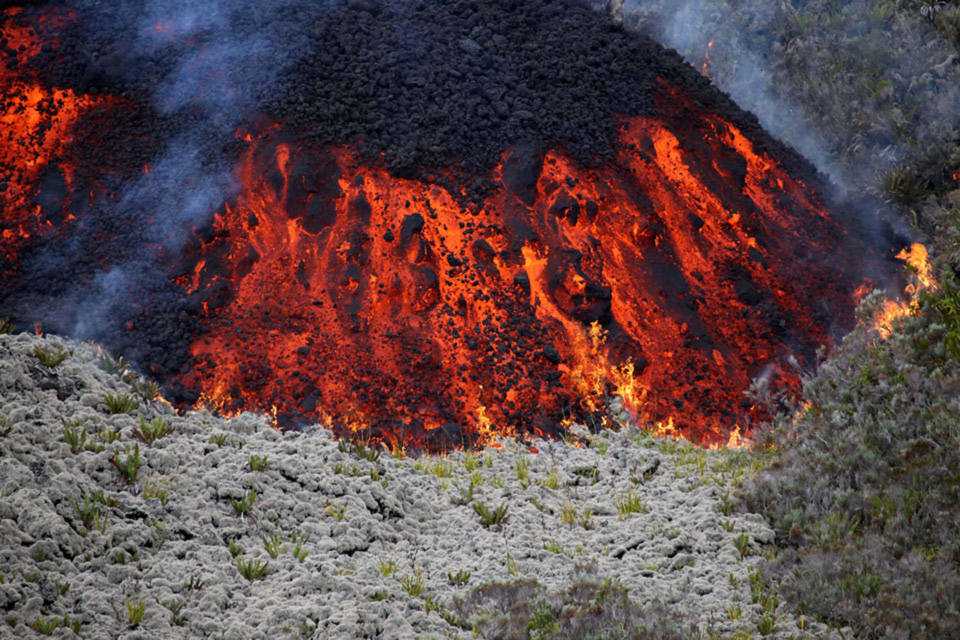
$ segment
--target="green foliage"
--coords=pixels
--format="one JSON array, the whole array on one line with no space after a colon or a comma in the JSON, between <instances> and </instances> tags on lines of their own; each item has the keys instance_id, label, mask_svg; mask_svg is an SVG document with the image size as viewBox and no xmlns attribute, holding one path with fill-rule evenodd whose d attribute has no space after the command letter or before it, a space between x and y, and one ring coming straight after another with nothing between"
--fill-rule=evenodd
<instances>
[{"instance_id":1,"label":"green foliage","mask_svg":"<svg viewBox=\"0 0 960 640\"><path fill-rule=\"evenodd\" d=\"M15 328L11 320L7 317L2 317L4 318L0 318L0 335L5 335L14 334Z\"/></svg>"},{"instance_id":2,"label":"green foliage","mask_svg":"<svg viewBox=\"0 0 960 640\"><path fill-rule=\"evenodd\" d=\"M251 582L263 578L266 572L269 562L262 562L255 559L246 559L242 557L236 557L236 565L240 574L246 579Z\"/></svg>"},{"instance_id":3,"label":"green foliage","mask_svg":"<svg viewBox=\"0 0 960 640\"><path fill-rule=\"evenodd\" d=\"M130 382L131 385L134 390L144 401L149 402L156 400L160 394L160 385L156 382L149 380L143 380L137 379Z\"/></svg>"},{"instance_id":4,"label":"green foliage","mask_svg":"<svg viewBox=\"0 0 960 640\"><path fill-rule=\"evenodd\" d=\"M74 420L70 421L62 419L63 426L62 433L65 441L69 444L72 454L77 454L85 448L88 435L85 427L82 426L83 420Z\"/></svg>"},{"instance_id":5,"label":"green foliage","mask_svg":"<svg viewBox=\"0 0 960 640\"><path fill-rule=\"evenodd\" d=\"M125 482L129 484L135 484L141 463L139 444L135 444L132 451L129 445L126 445L124 450L125 456L121 461L117 451L114 451L109 459L109 461L118 471Z\"/></svg>"},{"instance_id":6,"label":"green foliage","mask_svg":"<svg viewBox=\"0 0 960 640\"><path fill-rule=\"evenodd\" d=\"M381 455L381 450L365 443L359 440L345 441L341 440L338 445L340 451L350 454L373 463L377 462Z\"/></svg>"},{"instance_id":7,"label":"green foliage","mask_svg":"<svg viewBox=\"0 0 960 640\"><path fill-rule=\"evenodd\" d=\"M176 626L183 626L186 622L185 617L182 613L186 603L183 600L174 598L162 602L161 605L171 613L171 623Z\"/></svg>"},{"instance_id":8,"label":"green foliage","mask_svg":"<svg viewBox=\"0 0 960 640\"><path fill-rule=\"evenodd\" d=\"M472 506L475 512L480 518L480 524L485 527L504 524L507 519L509 506L506 502L501 503L497 508L492 510L481 501L476 501Z\"/></svg>"},{"instance_id":9,"label":"green foliage","mask_svg":"<svg viewBox=\"0 0 960 640\"><path fill-rule=\"evenodd\" d=\"M36 345L33 352L36 358L45 366L49 368L55 368L62 364L69 354L61 345L55 348L57 349L43 347Z\"/></svg>"},{"instance_id":10,"label":"green foliage","mask_svg":"<svg viewBox=\"0 0 960 640\"><path fill-rule=\"evenodd\" d=\"M231 499L231 503L235 512L239 516L244 516L249 514L252 509L254 504L257 500L258 494L254 488L245 493L243 497L239 499Z\"/></svg>"},{"instance_id":11,"label":"green foliage","mask_svg":"<svg viewBox=\"0 0 960 640\"><path fill-rule=\"evenodd\" d=\"M268 456L264 455L263 456L251 455L248 458L248 469L252 472L258 472L263 471L266 469L268 461Z\"/></svg>"},{"instance_id":12,"label":"green foliage","mask_svg":"<svg viewBox=\"0 0 960 640\"><path fill-rule=\"evenodd\" d=\"M146 610L146 602L140 598L136 598L134 599L128 599L126 602L127 618L129 626L134 627L138 626L142 620Z\"/></svg>"},{"instance_id":13,"label":"green foliage","mask_svg":"<svg viewBox=\"0 0 960 640\"><path fill-rule=\"evenodd\" d=\"M0 416L0 436L6 437L12 430L12 425L8 426L8 418L5 416Z\"/></svg>"},{"instance_id":14,"label":"green foliage","mask_svg":"<svg viewBox=\"0 0 960 640\"><path fill-rule=\"evenodd\" d=\"M534 580L519 580L503 583L488 583L471 589L465 596L454 598L453 619L460 621L464 627L473 627L476 636L536 640L677 640L700 637L693 625L684 623L680 612L659 604L641 606L630 600L626 588L612 581L601 582L589 576L576 576L567 588L549 594Z\"/></svg>"},{"instance_id":15,"label":"green foliage","mask_svg":"<svg viewBox=\"0 0 960 640\"><path fill-rule=\"evenodd\" d=\"M960 637L960 533L960 425L953 400L960 385L960 365L951 336L960 335L960 301L949 276L942 290L922 293L915 314L904 319L887 339L877 342L873 333L861 328L848 337L842 349L805 386L804 401L809 407L799 418L783 418L769 435L776 446L778 460L767 472L747 482L742 489L742 507L765 514L777 534L778 554L763 575L798 612L840 626L850 626L858 637ZM766 595L752 586L760 603Z\"/></svg>"},{"instance_id":16,"label":"green foliage","mask_svg":"<svg viewBox=\"0 0 960 640\"><path fill-rule=\"evenodd\" d=\"M629 518L633 513L644 513L647 509L646 505L635 492L631 490L626 495L618 496L614 500L621 520Z\"/></svg>"},{"instance_id":17,"label":"green foliage","mask_svg":"<svg viewBox=\"0 0 960 640\"><path fill-rule=\"evenodd\" d=\"M396 572L397 567L396 562L392 559L385 559L381 558L379 561L379 571L383 577L387 577Z\"/></svg>"},{"instance_id":18,"label":"green foliage","mask_svg":"<svg viewBox=\"0 0 960 640\"><path fill-rule=\"evenodd\" d=\"M134 428L133 435L142 442L149 445L170 432L170 426L168 422L158 417L148 422L143 418L140 419L140 424L139 428Z\"/></svg>"},{"instance_id":19,"label":"green foliage","mask_svg":"<svg viewBox=\"0 0 960 640\"><path fill-rule=\"evenodd\" d=\"M405 592L412 597L419 598L423 592L424 588L424 579L422 576L420 568L418 566L414 571L413 575L403 577L401 580L401 586L404 592Z\"/></svg>"},{"instance_id":20,"label":"green foliage","mask_svg":"<svg viewBox=\"0 0 960 640\"><path fill-rule=\"evenodd\" d=\"M930 193L928 183L911 168L902 166L890 169L882 177L882 188L884 197L890 202L905 206L911 206Z\"/></svg>"},{"instance_id":21,"label":"green foliage","mask_svg":"<svg viewBox=\"0 0 960 640\"><path fill-rule=\"evenodd\" d=\"M157 499L165 506L168 501L168 493L171 482L168 478L147 478L144 483L141 495L144 500Z\"/></svg>"},{"instance_id":22,"label":"green foliage","mask_svg":"<svg viewBox=\"0 0 960 640\"><path fill-rule=\"evenodd\" d=\"M452 586L460 587L465 585L469 582L471 575L470 571L463 569L459 569L456 573L448 572L447 575L448 583Z\"/></svg>"},{"instance_id":23,"label":"green foliage","mask_svg":"<svg viewBox=\"0 0 960 640\"><path fill-rule=\"evenodd\" d=\"M346 506L343 502L336 502L334 503L328 503L327 508L328 512L339 522L345 520Z\"/></svg>"},{"instance_id":24,"label":"green foliage","mask_svg":"<svg viewBox=\"0 0 960 640\"><path fill-rule=\"evenodd\" d=\"M139 407L139 401L134 397L125 393L111 394L109 393L104 395L104 400L108 413L113 414L126 414L131 413Z\"/></svg>"},{"instance_id":25,"label":"green foliage","mask_svg":"<svg viewBox=\"0 0 960 640\"><path fill-rule=\"evenodd\" d=\"M236 541L232 540L228 544L228 550L233 558L235 558L244 552L243 546Z\"/></svg>"},{"instance_id":26,"label":"green foliage","mask_svg":"<svg viewBox=\"0 0 960 640\"><path fill-rule=\"evenodd\" d=\"M215 434L211 434L209 439L209 443L216 444L218 448L222 448L227 442L229 435L225 433L219 433Z\"/></svg>"},{"instance_id":27,"label":"green foliage","mask_svg":"<svg viewBox=\"0 0 960 640\"><path fill-rule=\"evenodd\" d=\"M272 534L269 536L262 536L263 545L270 557L276 559L283 551L283 540L281 536L277 534Z\"/></svg>"},{"instance_id":28,"label":"green foliage","mask_svg":"<svg viewBox=\"0 0 960 640\"><path fill-rule=\"evenodd\" d=\"M85 495L82 502L78 501L74 498L70 498L70 502L77 516L84 527L86 531L80 531L81 535L86 535L87 532L95 528L103 533L106 527L107 517L100 509L102 503L98 503L95 496Z\"/></svg>"}]
</instances>

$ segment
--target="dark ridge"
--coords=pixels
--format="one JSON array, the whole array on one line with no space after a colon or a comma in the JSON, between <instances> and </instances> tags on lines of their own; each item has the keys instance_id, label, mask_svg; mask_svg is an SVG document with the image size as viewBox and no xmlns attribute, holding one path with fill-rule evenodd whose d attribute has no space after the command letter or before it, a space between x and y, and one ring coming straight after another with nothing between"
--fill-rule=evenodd
<instances>
[{"instance_id":1,"label":"dark ridge","mask_svg":"<svg viewBox=\"0 0 960 640\"><path fill-rule=\"evenodd\" d=\"M815 170L800 156L766 134L753 115L744 112L678 55L643 35L628 32L580 0L499 0L475 1L377 0L238 2L212 5L222 14L223 24L149 48L132 44L141 42L151 3L133 0L104 3L85 0L72 3L80 19L48 35L60 42L34 59L35 71L52 86L74 87L83 93L148 96L177 73L179 64L206 45L227 59L243 54L246 65L221 70L239 108L283 122L306 143L356 145L367 161L381 158L395 176L436 180L440 171L457 179L456 187L482 198L482 185L477 182L518 141L532 142L544 149L561 147L583 165L597 164L614 154L619 117L649 113L664 78L708 109L739 126L760 148L783 160L786 170L811 179ZM178 115L192 120L196 106L188 104Z\"/></svg>"}]
</instances>

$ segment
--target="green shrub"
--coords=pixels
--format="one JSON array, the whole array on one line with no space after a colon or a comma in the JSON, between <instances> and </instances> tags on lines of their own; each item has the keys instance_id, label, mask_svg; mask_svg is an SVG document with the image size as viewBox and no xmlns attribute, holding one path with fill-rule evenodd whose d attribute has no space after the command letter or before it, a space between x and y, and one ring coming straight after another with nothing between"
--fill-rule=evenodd
<instances>
[{"instance_id":1,"label":"green shrub","mask_svg":"<svg viewBox=\"0 0 960 640\"><path fill-rule=\"evenodd\" d=\"M61 364L70 354L63 347L59 346L55 349L42 347L38 345L34 347L34 355L43 365L49 368L55 368Z\"/></svg>"},{"instance_id":2,"label":"green shrub","mask_svg":"<svg viewBox=\"0 0 960 640\"><path fill-rule=\"evenodd\" d=\"M266 572L269 562L262 562L255 559L245 559L238 556L236 563L238 570L242 576L251 582L258 579L262 579Z\"/></svg>"},{"instance_id":3,"label":"green shrub","mask_svg":"<svg viewBox=\"0 0 960 640\"><path fill-rule=\"evenodd\" d=\"M119 472L126 483L133 484L136 482L141 460L139 444L135 444L132 452L130 446L126 445L124 450L125 454L125 458L121 460L116 450L109 459L109 461Z\"/></svg>"},{"instance_id":4,"label":"green shrub","mask_svg":"<svg viewBox=\"0 0 960 640\"><path fill-rule=\"evenodd\" d=\"M140 427L133 430L133 435L142 442L149 445L170 432L170 427L169 423L161 418L156 418L148 422L144 418L140 418Z\"/></svg>"},{"instance_id":5,"label":"green shrub","mask_svg":"<svg viewBox=\"0 0 960 640\"><path fill-rule=\"evenodd\" d=\"M482 502L478 501L472 505L475 512L480 518L480 522L482 526L487 527L504 524L507 519L509 507L505 502L500 504L497 508L492 510Z\"/></svg>"},{"instance_id":6,"label":"green shrub","mask_svg":"<svg viewBox=\"0 0 960 640\"><path fill-rule=\"evenodd\" d=\"M126 393L110 394L104 394L104 400L108 413L113 414L124 414L131 413L138 408L139 402L132 396Z\"/></svg>"}]
</instances>

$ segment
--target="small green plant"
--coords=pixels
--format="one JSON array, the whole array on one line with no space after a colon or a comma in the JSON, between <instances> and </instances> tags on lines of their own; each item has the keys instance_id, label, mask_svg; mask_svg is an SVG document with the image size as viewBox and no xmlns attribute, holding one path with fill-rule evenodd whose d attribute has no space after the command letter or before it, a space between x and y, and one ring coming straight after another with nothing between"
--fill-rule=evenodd
<instances>
[{"instance_id":1,"label":"small green plant","mask_svg":"<svg viewBox=\"0 0 960 640\"><path fill-rule=\"evenodd\" d=\"M228 544L228 550L233 558L235 558L244 552L242 545L236 541L232 540Z\"/></svg>"},{"instance_id":2,"label":"small green plant","mask_svg":"<svg viewBox=\"0 0 960 640\"><path fill-rule=\"evenodd\" d=\"M447 575L448 583L452 586L460 587L465 585L469 582L471 575L470 571L463 569L459 569L455 574L452 572L448 572Z\"/></svg>"},{"instance_id":3,"label":"small green plant","mask_svg":"<svg viewBox=\"0 0 960 640\"><path fill-rule=\"evenodd\" d=\"M12 425L8 427L8 419L4 416L0 416L0 436L6 437L12 430Z\"/></svg>"},{"instance_id":4,"label":"small green plant","mask_svg":"<svg viewBox=\"0 0 960 640\"><path fill-rule=\"evenodd\" d=\"M601 456L605 456L607 454L609 443L607 439L601 435L598 435L591 438L589 442L591 448L595 449Z\"/></svg>"},{"instance_id":5,"label":"small green plant","mask_svg":"<svg viewBox=\"0 0 960 640\"><path fill-rule=\"evenodd\" d=\"M428 616L432 612L440 613L441 608L440 604L433 596L429 595L424 598L424 604L425 612Z\"/></svg>"},{"instance_id":6,"label":"small green plant","mask_svg":"<svg viewBox=\"0 0 960 640\"><path fill-rule=\"evenodd\" d=\"M730 496L729 492L725 492L721 497L718 506L719 512L725 516L729 516L734 507L734 503Z\"/></svg>"},{"instance_id":7,"label":"small green plant","mask_svg":"<svg viewBox=\"0 0 960 640\"><path fill-rule=\"evenodd\" d=\"M202 589L204 585L204 582L198 576L194 575L189 578L184 584L184 588L189 591L198 591Z\"/></svg>"},{"instance_id":8,"label":"small green plant","mask_svg":"<svg viewBox=\"0 0 960 640\"><path fill-rule=\"evenodd\" d=\"M742 533L734 539L734 544L740 554L741 558L747 556L748 554L750 543L750 538L747 533Z\"/></svg>"},{"instance_id":9,"label":"small green plant","mask_svg":"<svg viewBox=\"0 0 960 640\"><path fill-rule=\"evenodd\" d=\"M430 469L431 472L439 478L448 478L452 476L453 470L453 464L445 460L437 460Z\"/></svg>"},{"instance_id":10,"label":"small green plant","mask_svg":"<svg viewBox=\"0 0 960 640\"><path fill-rule=\"evenodd\" d=\"M52 617L44 618L38 616L30 626L39 634L48 636L53 634L61 625L63 621L60 617Z\"/></svg>"},{"instance_id":11,"label":"small green plant","mask_svg":"<svg viewBox=\"0 0 960 640\"><path fill-rule=\"evenodd\" d=\"M126 362L122 356L116 359L115 359L107 353L103 352L99 358L99 365L103 370L112 375L125 375L131 366Z\"/></svg>"},{"instance_id":12,"label":"small green plant","mask_svg":"<svg viewBox=\"0 0 960 640\"><path fill-rule=\"evenodd\" d=\"M124 450L125 458L121 461L116 450L109 459L109 461L119 472L126 483L133 484L136 482L141 460L139 448L139 444L135 444L132 452L130 446L126 445Z\"/></svg>"},{"instance_id":13,"label":"small green plant","mask_svg":"<svg viewBox=\"0 0 960 640\"><path fill-rule=\"evenodd\" d=\"M397 567L396 563L392 558L388 559L381 558L379 561L379 571L383 577L387 577L396 572Z\"/></svg>"},{"instance_id":14,"label":"small green plant","mask_svg":"<svg viewBox=\"0 0 960 640\"><path fill-rule=\"evenodd\" d=\"M615 504L619 514L619 519L624 520L630 518L633 513L645 513L647 509L646 505L635 492L631 490L626 495L615 498Z\"/></svg>"},{"instance_id":15,"label":"small green plant","mask_svg":"<svg viewBox=\"0 0 960 640\"><path fill-rule=\"evenodd\" d=\"M414 574L410 576L406 576L401 579L401 587L409 596L416 598L420 597L424 588L424 580L421 574L421 569L418 567L414 569Z\"/></svg>"},{"instance_id":16,"label":"small green plant","mask_svg":"<svg viewBox=\"0 0 960 640\"><path fill-rule=\"evenodd\" d=\"M290 535L290 540L294 545L290 555L302 563L308 555L308 552L302 548L306 541L306 536L295 532Z\"/></svg>"},{"instance_id":17,"label":"small green plant","mask_svg":"<svg viewBox=\"0 0 960 640\"><path fill-rule=\"evenodd\" d=\"M375 447L369 446L365 443L359 440L353 440L349 442L345 441L340 441L338 445L340 451L348 453L373 463L378 461L381 455L381 451Z\"/></svg>"},{"instance_id":18,"label":"small green plant","mask_svg":"<svg viewBox=\"0 0 960 640\"><path fill-rule=\"evenodd\" d=\"M516 457L515 468L517 477L523 487L526 488L529 484L529 457L522 453L521 453Z\"/></svg>"},{"instance_id":19,"label":"small green plant","mask_svg":"<svg viewBox=\"0 0 960 640\"><path fill-rule=\"evenodd\" d=\"M90 496L85 495L82 503L70 497L70 501L79 519L87 531L92 530L95 526L99 529L105 529L106 519L102 514L96 501L92 500ZM86 535L85 531L80 533Z\"/></svg>"},{"instance_id":20,"label":"small green plant","mask_svg":"<svg viewBox=\"0 0 960 640\"><path fill-rule=\"evenodd\" d=\"M248 458L248 469L252 472L260 472L266 469L268 460L268 456L264 455L263 456L251 455Z\"/></svg>"},{"instance_id":21,"label":"small green plant","mask_svg":"<svg viewBox=\"0 0 960 640\"><path fill-rule=\"evenodd\" d=\"M232 499L231 503L235 512L239 516L245 516L249 514L258 496L256 489L252 489L239 499Z\"/></svg>"},{"instance_id":22,"label":"small green plant","mask_svg":"<svg viewBox=\"0 0 960 640\"><path fill-rule=\"evenodd\" d=\"M284 551L282 538L277 534L272 534L269 536L262 536L263 545L270 557L276 559Z\"/></svg>"},{"instance_id":23,"label":"small green plant","mask_svg":"<svg viewBox=\"0 0 960 640\"><path fill-rule=\"evenodd\" d=\"M0 318L0 335L9 335L14 333L15 328L12 322L8 317L3 317L5 318Z\"/></svg>"},{"instance_id":24,"label":"small green plant","mask_svg":"<svg viewBox=\"0 0 960 640\"><path fill-rule=\"evenodd\" d=\"M341 502L336 502L334 503L329 503L327 507L329 513L339 522L344 520L346 511L346 505Z\"/></svg>"},{"instance_id":25,"label":"small green plant","mask_svg":"<svg viewBox=\"0 0 960 640\"><path fill-rule=\"evenodd\" d=\"M185 623L185 616L181 614L185 606L185 601L178 599L171 599L161 603L161 605L171 613L171 623L176 626L183 626Z\"/></svg>"},{"instance_id":26,"label":"small green plant","mask_svg":"<svg viewBox=\"0 0 960 640\"><path fill-rule=\"evenodd\" d=\"M721 527L728 532L733 532L735 528L735 521L731 519L725 519L720 521Z\"/></svg>"},{"instance_id":27,"label":"small green plant","mask_svg":"<svg viewBox=\"0 0 960 640\"><path fill-rule=\"evenodd\" d=\"M111 394L109 393L104 395L103 400L109 414L128 414L133 412L139 407L139 403L137 399L129 394L123 393Z\"/></svg>"},{"instance_id":28,"label":"small green plant","mask_svg":"<svg viewBox=\"0 0 960 640\"><path fill-rule=\"evenodd\" d=\"M98 439L105 444L110 444L120 439L120 433L116 430L110 427L103 427L97 434Z\"/></svg>"},{"instance_id":29,"label":"small green plant","mask_svg":"<svg viewBox=\"0 0 960 640\"><path fill-rule=\"evenodd\" d=\"M738 602L736 605L727 608L728 617L731 622L735 622L741 619L742 615L742 610L741 606Z\"/></svg>"},{"instance_id":30,"label":"small green plant","mask_svg":"<svg viewBox=\"0 0 960 640\"><path fill-rule=\"evenodd\" d=\"M160 394L160 385L156 382L143 379L145 380L135 380L131 382L131 385L134 390L144 401L151 402L157 399Z\"/></svg>"},{"instance_id":31,"label":"small green plant","mask_svg":"<svg viewBox=\"0 0 960 640\"><path fill-rule=\"evenodd\" d=\"M478 501L472 505L475 512L480 518L481 526L487 527L504 524L508 517L508 505L504 502L499 505L496 509L492 510L482 502Z\"/></svg>"},{"instance_id":32,"label":"small green plant","mask_svg":"<svg viewBox=\"0 0 960 640\"><path fill-rule=\"evenodd\" d=\"M771 613L764 613L757 622L757 629L762 636L766 636L772 634L776 627L776 616Z\"/></svg>"},{"instance_id":33,"label":"small green plant","mask_svg":"<svg viewBox=\"0 0 960 640\"><path fill-rule=\"evenodd\" d=\"M236 563L238 570L242 576L251 582L255 580L263 578L269 563L259 561L255 559L245 559L238 556Z\"/></svg>"},{"instance_id":34,"label":"small green plant","mask_svg":"<svg viewBox=\"0 0 960 640\"><path fill-rule=\"evenodd\" d=\"M168 492L170 485L170 480L165 478L149 478L144 481L142 492L142 497L144 500L157 499L165 506L168 501Z\"/></svg>"},{"instance_id":35,"label":"small green plant","mask_svg":"<svg viewBox=\"0 0 960 640\"><path fill-rule=\"evenodd\" d=\"M146 602L140 598L135 599L128 599L126 602L126 610L127 610L129 626L134 627L140 624L144 616L146 609Z\"/></svg>"},{"instance_id":36,"label":"small green plant","mask_svg":"<svg viewBox=\"0 0 960 640\"><path fill-rule=\"evenodd\" d=\"M209 443L216 444L218 448L222 448L227 442L229 435L225 433L219 433L215 434L211 434L209 439Z\"/></svg>"},{"instance_id":37,"label":"small green plant","mask_svg":"<svg viewBox=\"0 0 960 640\"><path fill-rule=\"evenodd\" d=\"M34 349L34 356L45 366L52 369L62 364L69 354L63 347L59 346L55 349L42 347L38 345Z\"/></svg>"},{"instance_id":38,"label":"small green plant","mask_svg":"<svg viewBox=\"0 0 960 640\"><path fill-rule=\"evenodd\" d=\"M85 448L88 436L86 429L83 425L83 420L70 420L62 419L63 427L62 432L64 439L70 447L72 453L77 454Z\"/></svg>"},{"instance_id":39,"label":"small green plant","mask_svg":"<svg viewBox=\"0 0 960 640\"><path fill-rule=\"evenodd\" d=\"M541 485L552 490L556 490L560 484L560 480L555 468L556 467L551 466L550 472L548 476L541 481Z\"/></svg>"},{"instance_id":40,"label":"small green plant","mask_svg":"<svg viewBox=\"0 0 960 640\"><path fill-rule=\"evenodd\" d=\"M573 554L564 549L558 542L552 539L542 541L544 550L560 555L564 555L568 557L573 557Z\"/></svg>"},{"instance_id":41,"label":"small green plant","mask_svg":"<svg viewBox=\"0 0 960 640\"><path fill-rule=\"evenodd\" d=\"M143 418L141 418L139 428L135 428L132 433L137 439L146 444L149 445L170 432L170 424L161 418L156 418L148 422Z\"/></svg>"},{"instance_id":42,"label":"small green plant","mask_svg":"<svg viewBox=\"0 0 960 640\"><path fill-rule=\"evenodd\" d=\"M526 636L529 638L544 638L560 629L556 622L556 616L548 604L543 601L534 606L526 626Z\"/></svg>"},{"instance_id":43,"label":"small green plant","mask_svg":"<svg viewBox=\"0 0 960 640\"><path fill-rule=\"evenodd\" d=\"M464 453L463 462L465 468L468 473L473 473L480 465L480 460L478 455L469 451Z\"/></svg>"}]
</instances>

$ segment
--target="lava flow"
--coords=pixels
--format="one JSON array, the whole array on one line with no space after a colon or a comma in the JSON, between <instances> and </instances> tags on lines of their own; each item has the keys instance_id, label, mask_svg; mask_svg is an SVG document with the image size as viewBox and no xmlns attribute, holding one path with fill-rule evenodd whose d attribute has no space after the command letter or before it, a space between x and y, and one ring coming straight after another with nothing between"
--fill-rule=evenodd
<instances>
[{"instance_id":1,"label":"lava flow","mask_svg":"<svg viewBox=\"0 0 960 640\"><path fill-rule=\"evenodd\" d=\"M126 2L119 17L99 3L6 10L2 17L0 88L0 317L98 341L158 378L175 404L274 413L281 428L316 421L398 447L438 448L492 442L497 435L557 436L571 418L602 425L611 409L639 423L662 425L705 445L727 444L767 416L744 395L757 378L770 390L796 393L801 369L814 363L816 351L852 326L858 290L896 281L888 231L869 232L821 201L823 182L808 163L769 135L682 59L642 35L627 33L577 0L417 2L235 2L203 21Z\"/></svg>"},{"instance_id":2,"label":"lava flow","mask_svg":"<svg viewBox=\"0 0 960 640\"><path fill-rule=\"evenodd\" d=\"M687 108L674 120L638 117L623 122L620 153L600 168L584 169L559 151L516 147L493 172L500 188L480 206L463 205L439 186L392 177L382 169L358 163L348 149L306 150L280 140L275 128L251 144L238 173L244 189L195 240L196 268L179 280L202 303L209 330L190 347L197 363L183 378L184 386L202 391L202 401L227 411L272 409L286 421L330 414L376 438L442 436L467 441L485 440L495 432L550 435L564 414L598 412L608 392L619 396L636 419L673 422L684 435L707 443L726 442L733 427L761 414L743 398L753 376L774 374L779 386L798 385L798 374L786 364L792 358L808 363L818 345L828 342L829 317L849 314L854 303L843 259L845 235L810 192L727 121ZM663 96L682 104L675 90Z\"/></svg>"},{"instance_id":3,"label":"lava flow","mask_svg":"<svg viewBox=\"0 0 960 640\"><path fill-rule=\"evenodd\" d=\"M73 127L82 114L104 100L78 95L70 89L48 88L13 67L0 65L0 207L0 266L14 262L24 240L57 230L73 217L59 215L69 210L69 203L37 199L45 181L59 182L61 197L69 193L74 168L70 161L63 157L71 138ZM35 25L18 23L19 8L11 8L3 13L3 28L0 34L0 49L17 54L15 59L25 61L38 53L43 43ZM48 30L55 30L73 17L68 11L54 11L44 17L43 26ZM2 269L0 276L9 277L8 269Z\"/></svg>"}]
</instances>

